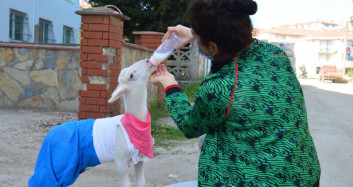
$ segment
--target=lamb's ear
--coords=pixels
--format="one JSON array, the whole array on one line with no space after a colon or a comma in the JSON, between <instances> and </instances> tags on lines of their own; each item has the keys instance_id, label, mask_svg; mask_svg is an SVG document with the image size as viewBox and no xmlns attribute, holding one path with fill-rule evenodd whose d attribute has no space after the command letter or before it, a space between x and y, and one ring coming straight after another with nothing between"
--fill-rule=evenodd
<instances>
[{"instance_id":1,"label":"lamb's ear","mask_svg":"<svg viewBox=\"0 0 353 187\"><path fill-rule=\"evenodd\" d=\"M129 87L127 85L123 84L119 85L118 86L114 91L111 96L111 98L107 101L110 103L111 103L115 101L121 97L123 93L129 90Z\"/></svg>"}]
</instances>

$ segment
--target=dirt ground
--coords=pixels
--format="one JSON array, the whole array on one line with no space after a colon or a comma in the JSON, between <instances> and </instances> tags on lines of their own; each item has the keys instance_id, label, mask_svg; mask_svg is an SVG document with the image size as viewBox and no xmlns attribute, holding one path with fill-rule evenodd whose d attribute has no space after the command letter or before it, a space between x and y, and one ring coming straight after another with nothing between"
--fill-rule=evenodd
<instances>
[{"instance_id":1,"label":"dirt ground","mask_svg":"<svg viewBox=\"0 0 353 187\"><path fill-rule=\"evenodd\" d=\"M353 151L352 147L353 141L353 84L335 84L327 82L323 83L313 80L301 80L305 96L308 114L310 129L316 145L322 169L321 182L321 187L341 186L346 187L353 185ZM26 110L22 111L4 109L0 109L0 187L16 186L15 187L27 186L27 180L32 175L37 155L43 140L47 132L54 126L60 123L76 119L76 113L55 112ZM177 146L171 149L166 149L159 147L155 148L155 158L149 160L145 165L145 175L148 186L163 186L180 182L193 180L197 180L197 169L199 152L198 149L198 139L192 139L181 143ZM108 163L93 168L89 168L81 175L73 186L78 187L102 186L107 187L114 186L118 186L119 181L115 171L114 163ZM133 183L135 183L135 178L133 167L130 170L130 177Z\"/></svg>"},{"instance_id":2,"label":"dirt ground","mask_svg":"<svg viewBox=\"0 0 353 187\"><path fill-rule=\"evenodd\" d=\"M0 109L0 187L6 187L11 186L18 187L27 186L27 180L32 175L38 153L43 140L48 131L56 125L71 120L76 120L77 113L36 111L28 110L19 112L14 110ZM197 166L199 153L198 148L198 139L192 139L184 142L180 142L172 149L167 149L159 147L155 147L155 157L147 161L145 165L145 176L148 186L163 186L184 181L197 180ZM106 187L115 186L119 186L119 181L115 169L115 163L106 163L93 168L89 168L83 173L80 176L73 186L79 187L84 186L102 186ZM133 166L130 169L130 178L133 184L135 183L135 176Z\"/></svg>"}]
</instances>

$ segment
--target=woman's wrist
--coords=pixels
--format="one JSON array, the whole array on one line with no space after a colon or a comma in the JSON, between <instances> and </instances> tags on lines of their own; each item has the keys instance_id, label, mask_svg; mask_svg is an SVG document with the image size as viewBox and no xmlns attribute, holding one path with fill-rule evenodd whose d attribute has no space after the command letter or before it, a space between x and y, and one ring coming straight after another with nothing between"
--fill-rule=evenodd
<instances>
[{"instance_id":1,"label":"woman's wrist","mask_svg":"<svg viewBox=\"0 0 353 187\"><path fill-rule=\"evenodd\" d=\"M169 86L173 85L178 84L176 80L174 79L169 79L168 81L168 79L162 82L163 89L164 88L165 89Z\"/></svg>"}]
</instances>

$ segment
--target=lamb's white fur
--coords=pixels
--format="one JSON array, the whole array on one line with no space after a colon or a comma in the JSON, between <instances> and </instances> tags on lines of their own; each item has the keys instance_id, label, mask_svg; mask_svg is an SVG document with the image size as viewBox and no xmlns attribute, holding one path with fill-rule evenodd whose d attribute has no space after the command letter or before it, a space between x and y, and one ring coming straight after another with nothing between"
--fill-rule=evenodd
<instances>
[{"instance_id":1,"label":"lamb's white fur","mask_svg":"<svg viewBox=\"0 0 353 187\"><path fill-rule=\"evenodd\" d=\"M148 110L147 105L147 85L150 79L151 74L158 68L153 65L147 60L142 60L127 68L123 69L120 73L118 80L119 84L117 88L116 88L108 102L111 103L115 101L122 96L124 102L125 112L129 113L133 115L138 119L143 122L147 122L147 114ZM131 185L128 174L129 163L131 162L131 158L127 144L122 129L118 126L116 137L116 149L115 160L117 172L121 181L121 186L126 187ZM144 176L143 163L144 162L140 162L135 165L135 172L137 179L137 186L145 186L146 184Z\"/></svg>"}]
</instances>

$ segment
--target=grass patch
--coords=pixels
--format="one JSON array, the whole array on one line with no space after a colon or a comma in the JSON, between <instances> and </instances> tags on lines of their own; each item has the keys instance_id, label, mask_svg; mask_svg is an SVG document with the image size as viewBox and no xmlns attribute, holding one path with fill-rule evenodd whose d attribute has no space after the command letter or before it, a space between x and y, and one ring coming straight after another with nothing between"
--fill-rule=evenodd
<instances>
[{"instance_id":1,"label":"grass patch","mask_svg":"<svg viewBox=\"0 0 353 187\"><path fill-rule=\"evenodd\" d=\"M157 98L154 103L152 103L149 109L151 116L151 131L152 135L155 140L155 146L164 147L164 148L173 147L177 144L169 142L172 140L186 140L186 139L179 129L177 129L173 127L167 126L164 124L157 124L157 120L164 117L169 117L170 115L169 111L165 103L163 102L159 102Z\"/></svg>"},{"instance_id":2,"label":"grass patch","mask_svg":"<svg viewBox=\"0 0 353 187\"><path fill-rule=\"evenodd\" d=\"M185 84L183 84L182 83L181 88L183 91L188 97L189 102L194 102L195 94L199 91L197 90L201 83L200 81L197 82Z\"/></svg>"},{"instance_id":3,"label":"grass patch","mask_svg":"<svg viewBox=\"0 0 353 187\"><path fill-rule=\"evenodd\" d=\"M179 144L178 141L186 140L186 139L180 130L176 128L163 124L157 124L157 120L161 118L168 117L170 117L170 113L165 103L163 102L158 101L158 99L155 99L155 103L154 101L149 107L149 111L151 115L151 131L152 135L155 140L155 146L163 147L164 148L169 149ZM181 85L183 92L187 95L190 102L194 101L195 94L197 93L197 88L200 86L201 82L196 82L194 83Z\"/></svg>"}]
</instances>

